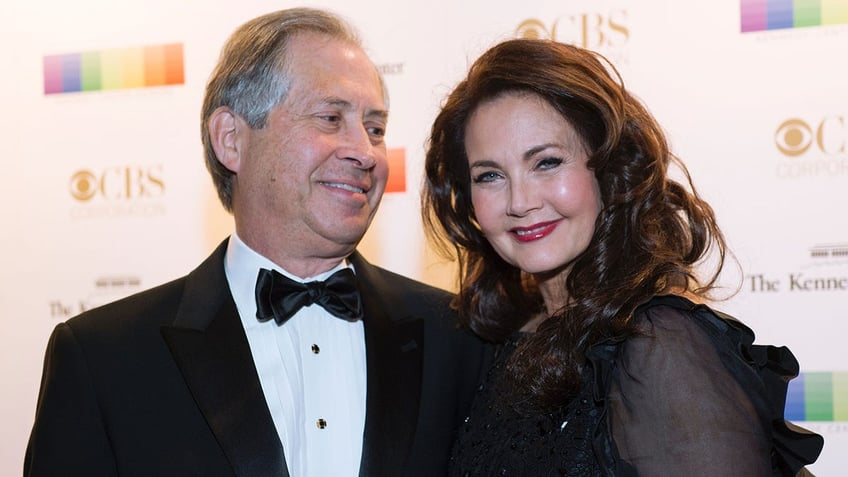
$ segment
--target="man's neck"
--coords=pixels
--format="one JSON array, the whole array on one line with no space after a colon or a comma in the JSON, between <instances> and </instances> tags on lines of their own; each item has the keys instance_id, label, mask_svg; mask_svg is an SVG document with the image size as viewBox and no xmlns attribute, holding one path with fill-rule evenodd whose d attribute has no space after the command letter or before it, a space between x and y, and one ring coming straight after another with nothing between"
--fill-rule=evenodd
<instances>
[{"instance_id":1,"label":"man's neck","mask_svg":"<svg viewBox=\"0 0 848 477\"><path fill-rule=\"evenodd\" d=\"M311 254L305 253L296 253L301 249L303 244L293 244L289 247L277 247L271 246L259 240L254 239L250 236L246 237L242 233L237 233L238 238L249 248L273 262L287 272L300 278L305 279L319 275L336 267L349 256L352 251L340 250L322 254L316 253Z\"/></svg>"}]
</instances>

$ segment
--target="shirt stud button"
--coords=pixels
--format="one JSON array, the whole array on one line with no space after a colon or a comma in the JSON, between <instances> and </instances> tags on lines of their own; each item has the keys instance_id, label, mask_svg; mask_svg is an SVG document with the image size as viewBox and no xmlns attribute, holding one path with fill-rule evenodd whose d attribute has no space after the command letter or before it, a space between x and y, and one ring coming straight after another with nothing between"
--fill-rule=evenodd
<instances>
[{"instance_id":1,"label":"shirt stud button","mask_svg":"<svg viewBox=\"0 0 848 477\"><path fill-rule=\"evenodd\" d=\"M320 349L318 345L316 344L312 344L311 349L311 351L315 354L316 354L320 353Z\"/></svg>"},{"instance_id":2,"label":"shirt stud button","mask_svg":"<svg viewBox=\"0 0 848 477\"><path fill-rule=\"evenodd\" d=\"M316 424L319 429L323 429L326 428L327 424L326 420L319 418L316 423Z\"/></svg>"}]
</instances>

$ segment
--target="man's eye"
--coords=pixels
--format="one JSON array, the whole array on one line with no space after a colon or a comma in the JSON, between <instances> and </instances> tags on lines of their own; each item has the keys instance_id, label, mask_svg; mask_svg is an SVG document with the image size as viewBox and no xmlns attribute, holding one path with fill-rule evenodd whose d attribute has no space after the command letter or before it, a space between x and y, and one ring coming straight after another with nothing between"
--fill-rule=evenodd
<instances>
[{"instance_id":1,"label":"man's eye","mask_svg":"<svg viewBox=\"0 0 848 477\"><path fill-rule=\"evenodd\" d=\"M370 127L366 129L370 135L374 136L381 137L385 136L385 128L381 127Z\"/></svg>"}]
</instances>

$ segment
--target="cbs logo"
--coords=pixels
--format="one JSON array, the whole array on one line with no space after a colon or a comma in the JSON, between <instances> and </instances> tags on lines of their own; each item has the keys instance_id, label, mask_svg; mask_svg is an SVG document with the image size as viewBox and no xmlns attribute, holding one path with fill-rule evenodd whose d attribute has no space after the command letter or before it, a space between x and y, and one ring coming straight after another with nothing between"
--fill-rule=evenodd
<instances>
[{"instance_id":1,"label":"cbs logo","mask_svg":"<svg viewBox=\"0 0 848 477\"><path fill-rule=\"evenodd\" d=\"M796 118L788 119L779 125L775 133L775 145L782 154L789 157L797 157L806 153L813 148L825 154L831 155L845 153L848 142L848 129L844 116L829 116L817 122L812 123Z\"/></svg>"},{"instance_id":2,"label":"cbs logo","mask_svg":"<svg viewBox=\"0 0 848 477\"><path fill-rule=\"evenodd\" d=\"M162 196L165 188L162 171L162 165L155 165L146 167L135 167L131 166L111 168L97 173L89 170L80 170L72 175L69 185L72 197L81 202L86 202L98 197L108 200L129 200L143 198L153 198Z\"/></svg>"},{"instance_id":3,"label":"cbs logo","mask_svg":"<svg viewBox=\"0 0 848 477\"><path fill-rule=\"evenodd\" d=\"M626 25L626 10L617 10L605 15L598 13L583 13L568 15L558 18L548 27L541 21L537 19L528 19L521 23L516 30L516 37L532 39L543 38L576 45L589 49L598 49L618 46L629 38L629 30Z\"/></svg>"}]
</instances>

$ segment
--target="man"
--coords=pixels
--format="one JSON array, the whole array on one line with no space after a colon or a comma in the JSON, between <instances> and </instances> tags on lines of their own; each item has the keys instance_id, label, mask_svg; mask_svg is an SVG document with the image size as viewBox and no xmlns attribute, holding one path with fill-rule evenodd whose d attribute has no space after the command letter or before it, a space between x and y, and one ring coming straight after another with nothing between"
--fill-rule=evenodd
<instances>
[{"instance_id":1,"label":"man","mask_svg":"<svg viewBox=\"0 0 848 477\"><path fill-rule=\"evenodd\" d=\"M468 334L455 330L448 307L450 295L368 264L355 250L380 202L388 174L384 134L388 115L383 81L348 27L333 15L313 9L291 9L259 17L239 28L226 44L207 88L202 115L203 140L209 168L224 206L234 214L236 233L187 277L80 315L56 327L49 343L35 421L24 462L24 475L373 476L444 475L454 431L465 415L483 365L485 348Z\"/></svg>"}]
</instances>

